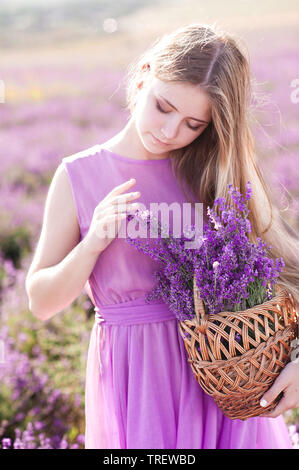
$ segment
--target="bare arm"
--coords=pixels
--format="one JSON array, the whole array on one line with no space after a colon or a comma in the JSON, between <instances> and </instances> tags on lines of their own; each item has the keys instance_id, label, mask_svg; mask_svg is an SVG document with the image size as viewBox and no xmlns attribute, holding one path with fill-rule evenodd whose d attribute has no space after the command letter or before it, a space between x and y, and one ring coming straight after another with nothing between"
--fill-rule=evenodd
<instances>
[{"instance_id":1,"label":"bare arm","mask_svg":"<svg viewBox=\"0 0 299 470\"><path fill-rule=\"evenodd\" d=\"M46 203L42 230L35 255L26 278L26 289L29 300L29 308L35 316L42 320L47 320L70 305L87 286L87 281L101 252L110 244L119 229L118 222L126 217L128 209L138 209L134 205L130 205L129 201L140 196L133 193L121 194L126 190L130 188L136 181L124 183L116 187L97 205L87 234L84 239L79 242L80 232L73 195L66 170L61 163L56 171L50 186ZM117 225L117 229L114 236L110 238L103 236L106 228Z\"/></svg>"},{"instance_id":2,"label":"bare arm","mask_svg":"<svg viewBox=\"0 0 299 470\"><path fill-rule=\"evenodd\" d=\"M33 274L28 285L29 307L33 314L42 320L47 320L57 313L65 309L79 296L83 289L87 279L88 279L98 257L98 254L91 253L88 246L82 240L61 262L56 265L39 270Z\"/></svg>"},{"instance_id":3,"label":"bare arm","mask_svg":"<svg viewBox=\"0 0 299 470\"><path fill-rule=\"evenodd\" d=\"M29 300L29 308L35 316L42 320L46 320L67 307L78 297L87 281L100 253L92 251L84 239L79 242L80 232L73 197L65 168L61 165L57 169L50 186L46 203L42 231L34 258L26 277L26 289Z\"/></svg>"}]
</instances>

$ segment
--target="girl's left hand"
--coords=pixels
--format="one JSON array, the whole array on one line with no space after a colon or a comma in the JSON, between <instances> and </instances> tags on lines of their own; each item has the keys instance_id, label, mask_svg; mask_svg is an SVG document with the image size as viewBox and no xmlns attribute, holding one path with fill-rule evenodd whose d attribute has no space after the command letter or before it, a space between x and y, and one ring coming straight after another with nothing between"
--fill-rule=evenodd
<instances>
[{"instance_id":1,"label":"girl's left hand","mask_svg":"<svg viewBox=\"0 0 299 470\"><path fill-rule=\"evenodd\" d=\"M283 396L275 408L271 412L267 412L259 417L268 417L275 418L286 411L292 409L299 407L299 360L294 360L288 363L280 373L271 387L263 396L260 403L264 400L268 402L263 406L267 406L283 391Z\"/></svg>"}]
</instances>

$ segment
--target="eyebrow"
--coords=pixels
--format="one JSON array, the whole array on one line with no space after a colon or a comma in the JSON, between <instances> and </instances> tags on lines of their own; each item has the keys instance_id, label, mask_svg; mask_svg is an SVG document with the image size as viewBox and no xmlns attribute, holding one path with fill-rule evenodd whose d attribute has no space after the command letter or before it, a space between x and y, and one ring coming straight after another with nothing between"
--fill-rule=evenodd
<instances>
[{"instance_id":1,"label":"eyebrow","mask_svg":"<svg viewBox=\"0 0 299 470\"><path fill-rule=\"evenodd\" d=\"M177 111L178 111L176 107L172 104L165 98L161 95L159 93L159 95L166 103ZM201 122L209 124L208 122L200 119L197 119L193 117L189 117L187 118L191 119Z\"/></svg>"}]
</instances>

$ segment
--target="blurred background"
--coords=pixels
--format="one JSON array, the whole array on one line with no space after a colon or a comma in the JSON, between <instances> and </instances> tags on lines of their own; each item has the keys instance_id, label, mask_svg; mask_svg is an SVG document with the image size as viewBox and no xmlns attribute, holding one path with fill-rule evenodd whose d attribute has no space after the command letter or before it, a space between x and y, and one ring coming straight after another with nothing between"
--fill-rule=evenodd
<instances>
[{"instance_id":1,"label":"blurred background","mask_svg":"<svg viewBox=\"0 0 299 470\"><path fill-rule=\"evenodd\" d=\"M84 448L84 398L85 370L90 331L94 320L92 305L84 293L66 310L43 324L28 311L28 301L25 290L25 279L41 229L45 201L51 179L62 158L107 140L118 132L126 123L124 76L127 65L155 41L158 36L184 25L197 22L211 23L215 21L224 29L239 36L247 46L250 56L255 95L255 123L256 149L261 170L280 208L285 208L284 217L296 232L299 228L299 145L298 122L299 100L299 1L258 0L209 0L120 0L116 2L105 0L11 0L0 5L0 219L0 448ZM298 447L298 409L284 414L294 446Z\"/></svg>"}]
</instances>

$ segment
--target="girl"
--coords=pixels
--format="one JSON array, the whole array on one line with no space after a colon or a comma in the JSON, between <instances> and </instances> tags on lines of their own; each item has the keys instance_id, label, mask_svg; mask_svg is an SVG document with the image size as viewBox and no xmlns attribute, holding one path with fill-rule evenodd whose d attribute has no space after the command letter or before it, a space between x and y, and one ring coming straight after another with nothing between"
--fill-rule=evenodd
<instances>
[{"instance_id":1,"label":"girl","mask_svg":"<svg viewBox=\"0 0 299 470\"><path fill-rule=\"evenodd\" d=\"M62 159L52 181L46 206L43 228L37 251L27 277L27 287L31 310L38 318L46 320L69 305L85 287L95 306L95 321L91 334L87 360L85 401L86 423L85 448L201 449L290 448L291 442L281 412L299 405L299 364L288 364L264 398L270 402L284 389L285 395L275 410L267 418L257 417L245 421L231 420L223 415L214 402L199 386L188 363L183 342L179 335L176 318L165 303L145 304L144 295L155 286L153 272L158 269L157 262L139 252L118 236L104 237L103 232L116 223L117 231L128 210L133 211L137 208L131 203L137 199L147 207L153 202L170 204L199 201L212 208L215 197L228 197L227 188L230 182L244 193L246 182L251 180L253 196L249 202L252 242L260 235L272 247L271 256L284 258L285 268L278 281L298 299L298 242L271 202L271 197L255 161L253 135L249 127L250 83L249 65L236 40L213 27L193 23L162 37L129 68L127 98L131 115L124 129L107 142Z\"/></svg>"}]
</instances>

